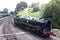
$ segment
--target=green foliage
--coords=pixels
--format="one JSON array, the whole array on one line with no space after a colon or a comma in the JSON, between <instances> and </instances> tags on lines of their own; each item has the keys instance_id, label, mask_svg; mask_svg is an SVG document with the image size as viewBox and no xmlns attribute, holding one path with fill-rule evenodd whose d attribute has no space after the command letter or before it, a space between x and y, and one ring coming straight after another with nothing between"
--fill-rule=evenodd
<instances>
[{"instance_id":1,"label":"green foliage","mask_svg":"<svg viewBox=\"0 0 60 40\"><path fill-rule=\"evenodd\" d=\"M23 10L19 12L18 11L17 16L21 16L19 15L23 16L27 16L26 10Z\"/></svg>"},{"instance_id":2,"label":"green foliage","mask_svg":"<svg viewBox=\"0 0 60 40\"><path fill-rule=\"evenodd\" d=\"M40 12L39 11L37 12L32 12L31 14L31 11L28 15L36 18L40 18Z\"/></svg>"},{"instance_id":3,"label":"green foliage","mask_svg":"<svg viewBox=\"0 0 60 40\"><path fill-rule=\"evenodd\" d=\"M31 5L31 9L32 8L38 4L36 3L32 3Z\"/></svg>"},{"instance_id":4,"label":"green foliage","mask_svg":"<svg viewBox=\"0 0 60 40\"><path fill-rule=\"evenodd\" d=\"M12 12L11 10L10 14L14 14L13 10Z\"/></svg>"},{"instance_id":5,"label":"green foliage","mask_svg":"<svg viewBox=\"0 0 60 40\"><path fill-rule=\"evenodd\" d=\"M31 8L33 8L33 12L36 12L40 10L38 1L37 3L33 3L31 4Z\"/></svg>"},{"instance_id":6,"label":"green foliage","mask_svg":"<svg viewBox=\"0 0 60 40\"><path fill-rule=\"evenodd\" d=\"M27 8L27 3L23 1L21 1L21 2L17 4L15 11L19 11L24 9Z\"/></svg>"},{"instance_id":7,"label":"green foliage","mask_svg":"<svg viewBox=\"0 0 60 40\"><path fill-rule=\"evenodd\" d=\"M3 11L4 12L8 13L8 9L6 8L4 8Z\"/></svg>"},{"instance_id":8,"label":"green foliage","mask_svg":"<svg viewBox=\"0 0 60 40\"><path fill-rule=\"evenodd\" d=\"M33 8L33 12L36 12L40 10L38 6L34 6Z\"/></svg>"},{"instance_id":9,"label":"green foliage","mask_svg":"<svg viewBox=\"0 0 60 40\"><path fill-rule=\"evenodd\" d=\"M27 16L27 13L28 12L28 16L37 17L35 18L40 18L40 12L39 11L37 12L32 12L33 10L33 8L29 8L28 11L27 11L26 10L26 9L19 12L18 13L17 15L20 16Z\"/></svg>"},{"instance_id":10,"label":"green foliage","mask_svg":"<svg viewBox=\"0 0 60 40\"><path fill-rule=\"evenodd\" d=\"M44 15L42 17L46 18L50 18L51 19L53 28L60 28L60 0L54 0L50 1L47 5L46 3L46 8L44 12Z\"/></svg>"}]
</instances>

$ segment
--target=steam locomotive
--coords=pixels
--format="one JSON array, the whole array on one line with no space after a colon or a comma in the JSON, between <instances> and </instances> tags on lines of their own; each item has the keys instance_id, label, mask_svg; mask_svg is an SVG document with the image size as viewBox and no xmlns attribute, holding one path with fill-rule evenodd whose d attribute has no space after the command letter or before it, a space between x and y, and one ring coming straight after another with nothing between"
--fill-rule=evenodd
<instances>
[{"instance_id":1,"label":"steam locomotive","mask_svg":"<svg viewBox=\"0 0 60 40\"><path fill-rule=\"evenodd\" d=\"M49 37L51 33L51 21L47 19L41 18L40 19L38 18L30 17L18 16L14 18L14 23L17 25L23 25L19 27L23 27L21 28L34 32L38 34L40 34L46 37Z\"/></svg>"}]
</instances>

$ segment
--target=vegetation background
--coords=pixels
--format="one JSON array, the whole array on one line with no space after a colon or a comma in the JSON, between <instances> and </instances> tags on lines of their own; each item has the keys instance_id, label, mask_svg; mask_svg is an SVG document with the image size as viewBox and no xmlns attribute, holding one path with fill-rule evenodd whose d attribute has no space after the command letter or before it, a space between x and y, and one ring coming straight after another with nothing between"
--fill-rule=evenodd
<instances>
[{"instance_id":1,"label":"vegetation background","mask_svg":"<svg viewBox=\"0 0 60 40\"><path fill-rule=\"evenodd\" d=\"M29 7L26 2L22 1L21 2L17 4L15 11L15 14L19 16L21 15L24 16L30 16L38 18L43 18L50 19L52 23L52 28L55 28L60 29L60 0L51 0L49 3L40 5L39 3L32 3Z\"/></svg>"}]
</instances>

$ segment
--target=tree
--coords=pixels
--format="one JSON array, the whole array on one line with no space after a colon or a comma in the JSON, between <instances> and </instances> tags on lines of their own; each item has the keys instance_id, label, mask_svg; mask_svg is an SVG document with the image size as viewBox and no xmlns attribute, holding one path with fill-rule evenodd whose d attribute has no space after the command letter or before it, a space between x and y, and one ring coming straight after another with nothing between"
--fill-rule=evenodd
<instances>
[{"instance_id":1,"label":"tree","mask_svg":"<svg viewBox=\"0 0 60 40\"><path fill-rule=\"evenodd\" d=\"M8 13L8 9L6 8L4 8L3 11L4 12Z\"/></svg>"},{"instance_id":2,"label":"tree","mask_svg":"<svg viewBox=\"0 0 60 40\"><path fill-rule=\"evenodd\" d=\"M17 4L15 11L19 11L24 9L28 7L26 6L28 6L26 2L22 1L21 2Z\"/></svg>"},{"instance_id":3,"label":"tree","mask_svg":"<svg viewBox=\"0 0 60 40\"><path fill-rule=\"evenodd\" d=\"M14 14L13 10L12 12L11 10L10 14Z\"/></svg>"},{"instance_id":4,"label":"tree","mask_svg":"<svg viewBox=\"0 0 60 40\"><path fill-rule=\"evenodd\" d=\"M40 10L38 1L37 3L33 3L31 4L31 8L33 8L33 12L36 12Z\"/></svg>"},{"instance_id":5,"label":"tree","mask_svg":"<svg viewBox=\"0 0 60 40\"><path fill-rule=\"evenodd\" d=\"M41 9L37 6L34 6L33 8L33 12L36 12L40 10Z\"/></svg>"},{"instance_id":6,"label":"tree","mask_svg":"<svg viewBox=\"0 0 60 40\"><path fill-rule=\"evenodd\" d=\"M44 12L44 15L42 17L49 19L47 18L51 19L53 28L60 28L60 20L59 22L60 18L60 0L51 0L47 5L46 3L46 8Z\"/></svg>"}]
</instances>

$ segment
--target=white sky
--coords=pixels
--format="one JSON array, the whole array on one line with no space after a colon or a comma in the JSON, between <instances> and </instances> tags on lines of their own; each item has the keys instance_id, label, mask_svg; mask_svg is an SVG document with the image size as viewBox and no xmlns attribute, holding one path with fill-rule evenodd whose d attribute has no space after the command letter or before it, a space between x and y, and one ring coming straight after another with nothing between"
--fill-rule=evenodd
<instances>
[{"instance_id":1,"label":"white sky","mask_svg":"<svg viewBox=\"0 0 60 40\"><path fill-rule=\"evenodd\" d=\"M51 0L0 0L0 10L3 10L3 8L8 8L8 9L13 11L16 6L16 4L22 1L24 1L28 3L30 5L32 3L39 2L40 4L44 4L49 2Z\"/></svg>"}]
</instances>

